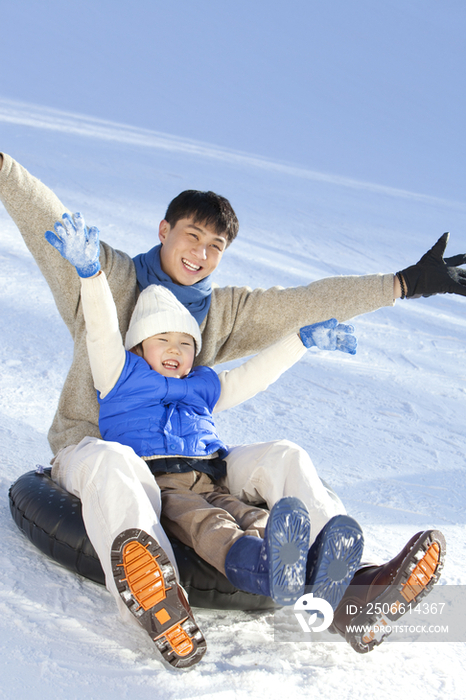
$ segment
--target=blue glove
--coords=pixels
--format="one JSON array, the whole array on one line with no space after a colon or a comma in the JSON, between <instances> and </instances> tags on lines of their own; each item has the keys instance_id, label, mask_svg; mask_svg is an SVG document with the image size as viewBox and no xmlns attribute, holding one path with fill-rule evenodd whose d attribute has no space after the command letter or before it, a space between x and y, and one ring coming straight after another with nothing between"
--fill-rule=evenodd
<instances>
[{"instance_id":1,"label":"blue glove","mask_svg":"<svg viewBox=\"0 0 466 700\"><path fill-rule=\"evenodd\" d=\"M79 277L86 278L95 275L100 269L99 254L100 250L99 231L95 226L87 229L83 216L78 212L72 216L65 213L62 218L63 224L57 221L54 225L55 234L51 231L46 231L45 238L59 253L75 267Z\"/></svg>"},{"instance_id":2,"label":"blue glove","mask_svg":"<svg viewBox=\"0 0 466 700\"><path fill-rule=\"evenodd\" d=\"M309 348L315 346L322 350L339 350L353 355L356 354L357 340L354 336L354 328L350 325L338 324L337 320L334 318L326 321L303 327L299 330L300 337L305 347Z\"/></svg>"}]
</instances>

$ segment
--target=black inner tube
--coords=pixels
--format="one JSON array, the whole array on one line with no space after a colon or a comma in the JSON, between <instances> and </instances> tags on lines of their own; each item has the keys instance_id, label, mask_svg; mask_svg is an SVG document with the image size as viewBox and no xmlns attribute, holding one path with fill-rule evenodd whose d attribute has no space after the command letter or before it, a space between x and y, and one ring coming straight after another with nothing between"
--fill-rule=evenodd
<instances>
[{"instance_id":1,"label":"black inner tube","mask_svg":"<svg viewBox=\"0 0 466 700\"><path fill-rule=\"evenodd\" d=\"M88 537L84 525L80 500L62 488L52 480L50 467L24 473L9 489L9 498L11 514L18 527L39 550L63 566L101 585L105 585L104 574L95 550ZM178 565L181 583L187 592L191 605L199 608L242 610L269 610L276 607L271 598L244 592L237 589L223 575L197 555L194 550L175 539L170 538Z\"/></svg>"}]
</instances>

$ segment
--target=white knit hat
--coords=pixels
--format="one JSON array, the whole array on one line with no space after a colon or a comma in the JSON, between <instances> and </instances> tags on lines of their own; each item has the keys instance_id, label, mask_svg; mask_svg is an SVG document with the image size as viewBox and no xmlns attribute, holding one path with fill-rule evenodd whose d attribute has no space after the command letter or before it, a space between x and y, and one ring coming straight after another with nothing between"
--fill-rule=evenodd
<instances>
[{"instance_id":1,"label":"white knit hat","mask_svg":"<svg viewBox=\"0 0 466 700\"><path fill-rule=\"evenodd\" d=\"M170 290L160 285L150 285L141 292L133 312L125 340L125 348L129 350L148 338L154 335L167 332L178 332L188 334L194 338L196 347L196 356L200 352L202 343L200 330L197 322L188 310L181 304Z\"/></svg>"}]
</instances>

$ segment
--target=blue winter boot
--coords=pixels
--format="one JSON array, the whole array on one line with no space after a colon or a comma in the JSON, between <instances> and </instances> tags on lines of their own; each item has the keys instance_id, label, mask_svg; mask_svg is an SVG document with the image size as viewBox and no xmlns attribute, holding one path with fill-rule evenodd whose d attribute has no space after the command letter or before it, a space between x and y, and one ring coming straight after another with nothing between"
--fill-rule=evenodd
<instances>
[{"instance_id":1,"label":"blue winter boot","mask_svg":"<svg viewBox=\"0 0 466 700\"><path fill-rule=\"evenodd\" d=\"M335 611L342 598L354 574L359 566L363 550L364 541L362 531L358 523L351 517L344 515L339 515L334 517L323 527L309 551L306 572L306 591L313 593L314 597L322 598L328 602Z\"/></svg>"},{"instance_id":2,"label":"blue winter boot","mask_svg":"<svg viewBox=\"0 0 466 700\"><path fill-rule=\"evenodd\" d=\"M270 596L279 605L292 605L303 594L310 537L310 523L309 514L304 504L298 498L288 497L280 500L273 507L270 513L263 539L257 537L245 536L236 541L228 552L225 563L225 569L228 580L239 589L249 592Z\"/></svg>"}]
</instances>

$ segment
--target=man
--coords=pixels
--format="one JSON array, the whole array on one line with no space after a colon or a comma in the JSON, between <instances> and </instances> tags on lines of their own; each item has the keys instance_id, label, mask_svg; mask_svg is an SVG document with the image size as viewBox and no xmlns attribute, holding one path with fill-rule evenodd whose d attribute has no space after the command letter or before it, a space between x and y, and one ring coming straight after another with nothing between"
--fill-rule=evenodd
<instances>
[{"instance_id":1,"label":"man","mask_svg":"<svg viewBox=\"0 0 466 700\"><path fill-rule=\"evenodd\" d=\"M253 354L300 327L335 317L341 322L384 306L392 306L397 298L449 292L466 295L464 273L456 267L466 261L465 255L443 261L447 237L443 236L419 263L397 274L355 276L324 279L303 287L284 289L276 287L268 290L230 287L203 290L192 311L203 316L201 323L203 349L197 360L199 364L211 365ZM50 250L43 236L63 215L65 208L54 194L5 153L0 159L0 195L50 286L58 308L74 339L75 351L72 365L64 386L55 418L49 433L49 440L54 454L54 478L65 484L68 469L83 468L103 473L105 462L115 459L110 446L106 457L102 455L98 426L98 406L87 358L84 320L81 312L79 283L59 255ZM153 270L181 295L203 283L220 262L226 248L236 234L237 224L227 201L214 194L214 207L230 221L232 234L202 214L197 206L195 216L182 208L172 219L169 210L159 229L160 247L158 254L151 251L134 262L126 255L101 242L100 263L107 276L118 311L120 331L124 337L138 294L137 281L150 283ZM341 510L323 487L307 454L287 441L232 448L227 459L227 484L230 492L249 501L265 500L270 508L282 496L299 496L309 508L315 537L327 521ZM415 535L396 558L383 567L362 570L363 591L359 596L361 612L372 599L371 585L375 580L386 591L392 584L402 586L420 560L435 549L436 557L431 573L424 581L415 600L422 596L439 576L445 545L435 532ZM171 549L160 528L152 533L172 558ZM344 626L336 624L337 631L345 635ZM248 464L247 474L237 466ZM244 449L248 449L248 460L244 459ZM154 488L145 484L146 491Z\"/></svg>"}]
</instances>

